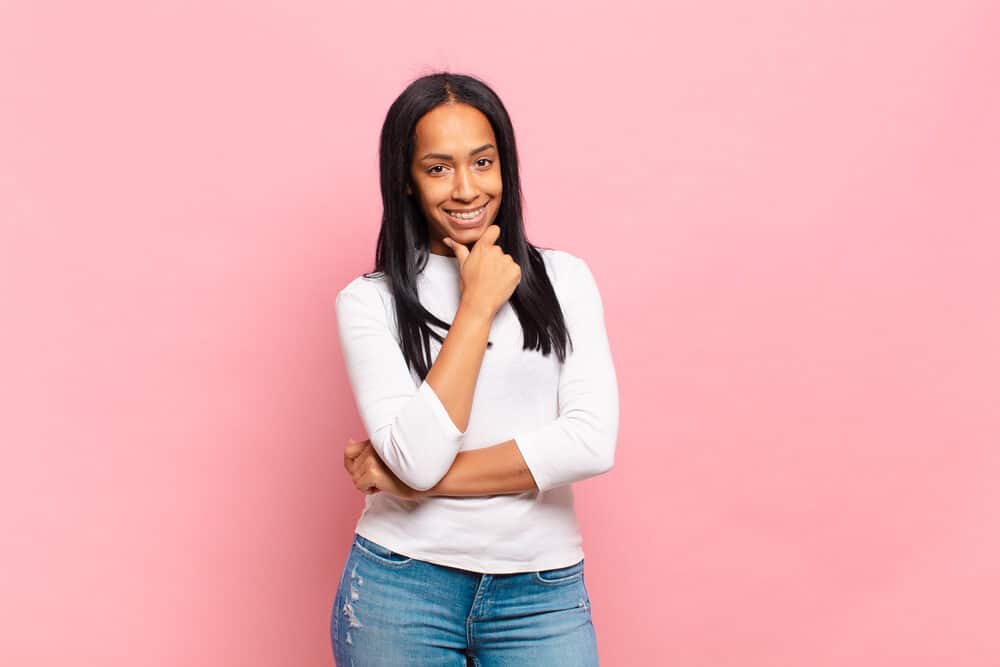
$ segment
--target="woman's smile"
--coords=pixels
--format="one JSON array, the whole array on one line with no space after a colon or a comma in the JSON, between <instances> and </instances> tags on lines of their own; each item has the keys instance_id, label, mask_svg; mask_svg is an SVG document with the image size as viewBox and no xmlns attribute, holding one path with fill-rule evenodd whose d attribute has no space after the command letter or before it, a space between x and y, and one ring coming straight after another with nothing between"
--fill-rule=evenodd
<instances>
[{"instance_id":1,"label":"woman's smile","mask_svg":"<svg viewBox=\"0 0 1000 667\"><path fill-rule=\"evenodd\" d=\"M489 202L487 202L478 208L474 209L444 209L449 218L455 226L464 228L475 227L479 225L484 219Z\"/></svg>"}]
</instances>

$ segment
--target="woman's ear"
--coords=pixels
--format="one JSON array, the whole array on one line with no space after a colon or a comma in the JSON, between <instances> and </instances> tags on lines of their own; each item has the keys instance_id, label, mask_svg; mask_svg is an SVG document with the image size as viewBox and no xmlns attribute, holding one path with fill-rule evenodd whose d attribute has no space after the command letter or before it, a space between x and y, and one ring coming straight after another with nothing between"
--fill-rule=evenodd
<instances>
[{"instance_id":1,"label":"woman's ear","mask_svg":"<svg viewBox=\"0 0 1000 667\"><path fill-rule=\"evenodd\" d=\"M408 195L412 195L412 191L410 186L411 185L407 184L405 193Z\"/></svg>"}]
</instances>

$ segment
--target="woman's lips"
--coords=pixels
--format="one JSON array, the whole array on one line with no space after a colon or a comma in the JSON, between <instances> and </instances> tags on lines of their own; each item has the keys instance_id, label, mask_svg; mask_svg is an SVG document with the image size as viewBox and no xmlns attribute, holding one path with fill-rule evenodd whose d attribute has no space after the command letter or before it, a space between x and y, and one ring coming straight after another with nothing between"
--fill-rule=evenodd
<instances>
[{"instance_id":1,"label":"woman's lips","mask_svg":"<svg viewBox=\"0 0 1000 667\"><path fill-rule=\"evenodd\" d=\"M475 218L469 219L460 218L452 215L446 210L445 211L453 225L460 227L475 227L479 225L484 218L489 202L488 202L482 206L479 213Z\"/></svg>"}]
</instances>

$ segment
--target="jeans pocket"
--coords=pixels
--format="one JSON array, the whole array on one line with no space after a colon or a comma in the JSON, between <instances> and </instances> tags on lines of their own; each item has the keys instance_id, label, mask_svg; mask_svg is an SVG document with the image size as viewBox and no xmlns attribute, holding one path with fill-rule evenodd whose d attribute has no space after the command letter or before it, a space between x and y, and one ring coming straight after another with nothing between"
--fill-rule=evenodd
<instances>
[{"instance_id":1,"label":"jeans pocket","mask_svg":"<svg viewBox=\"0 0 1000 667\"><path fill-rule=\"evenodd\" d=\"M546 584L560 584L578 580L583 576L584 568L584 560L582 559L578 562L569 566L537 571L533 573L536 581Z\"/></svg>"},{"instance_id":2,"label":"jeans pocket","mask_svg":"<svg viewBox=\"0 0 1000 667\"><path fill-rule=\"evenodd\" d=\"M379 544L360 535L356 534L354 540L354 546L360 554L379 563L397 566L406 564L414 560L412 558L401 554Z\"/></svg>"}]
</instances>

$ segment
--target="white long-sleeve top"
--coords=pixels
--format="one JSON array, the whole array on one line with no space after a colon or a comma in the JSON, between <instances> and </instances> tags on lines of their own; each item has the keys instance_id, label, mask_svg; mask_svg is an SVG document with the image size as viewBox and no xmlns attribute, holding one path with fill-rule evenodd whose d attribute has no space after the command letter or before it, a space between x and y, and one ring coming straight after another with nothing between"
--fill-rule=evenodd
<instances>
[{"instance_id":1,"label":"white long-sleeve top","mask_svg":"<svg viewBox=\"0 0 1000 667\"><path fill-rule=\"evenodd\" d=\"M433 487L449 470L458 452L492 446L514 439L539 489L515 494L466 497L438 496L407 501L382 491L367 496L355 532L399 553L430 562L482 573L514 573L568 566L583 558L582 538L574 508L572 483L606 472L613 466L619 419L618 384L604 322L603 303L593 274L584 260L563 250L540 249L573 342L562 364L552 350L547 357L537 350L524 351L521 325L509 301L495 315L477 381L467 430L460 432L432 387L406 365L400 346L392 295L384 276L355 278L336 295L336 311L340 341L349 379L364 427L380 459L406 484L421 491ZM461 297L458 259L429 253L427 266L417 277L418 296L424 307L446 322L453 322ZM442 345L431 338L431 358L435 360Z\"/></svg>"}]
</instances>

